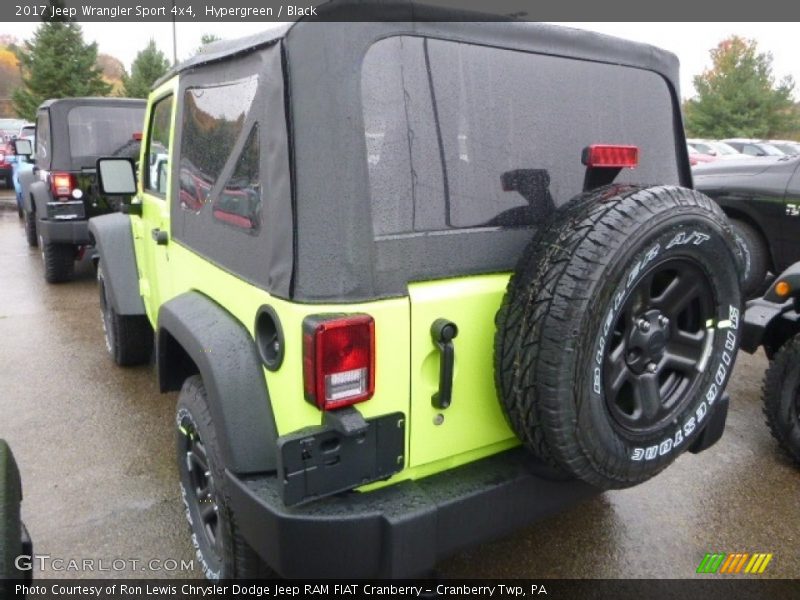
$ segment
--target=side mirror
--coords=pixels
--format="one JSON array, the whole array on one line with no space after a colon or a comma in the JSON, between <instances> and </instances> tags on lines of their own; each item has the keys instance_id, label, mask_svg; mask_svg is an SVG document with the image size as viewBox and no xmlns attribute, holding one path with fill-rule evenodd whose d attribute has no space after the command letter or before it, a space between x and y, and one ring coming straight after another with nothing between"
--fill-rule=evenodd
<instances>
[{"instance_id":1,"label":"side mirror","mask_svg":"<svg viewBox=\"0 0 800 600\"><path fill-rule=\"evenodd\" d=\"M100 158L97 162L97 167L98 181L101 194L112 196L131 196L136 194L136 181L134 160L127 158Z\"/></svg>"},{"instance_id":2,"label":"side mirror","mask_svg":"<svg viewBox=\"0 0 800 600\"><path fill-rule=\"evenodd\" d=\"M24 157L28 158L33 155L33 149L31 141L28 139L17 139L13 141L14 147L15 155Z\"/></svg>"}]
</instances>

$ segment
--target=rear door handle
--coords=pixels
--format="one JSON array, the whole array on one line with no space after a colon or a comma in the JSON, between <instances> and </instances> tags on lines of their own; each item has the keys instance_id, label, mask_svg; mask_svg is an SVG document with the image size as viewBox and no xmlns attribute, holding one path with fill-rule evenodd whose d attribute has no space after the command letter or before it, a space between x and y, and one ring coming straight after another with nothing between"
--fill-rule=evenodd
<instances>
[{"instance_id":1,"label":"rear door handle","mask_svg":"<svg viewBox=\"0 0 800 600\"><path fill-rule=\"evenodd\" d=\"M432 395L432 407L439 409L445 409L449 407L452 401L452 392L454 372L454 347L452 340L459 334L456 324L446 319L435 319L431 327L431 334L434 343L440 351L439 390Z\"/></svg>"},{"instance_id":2,"label":"rear door handle","mask_svg":"<svg viewBox=\"0 0 800 600\"><path fill-rule=\"evenodd\" d=\"M151 238L155 241L157 245L167 245L169 240L169 236L167 232L162 230L158 228L151 229Z\"/></svg>"}]
</instances>

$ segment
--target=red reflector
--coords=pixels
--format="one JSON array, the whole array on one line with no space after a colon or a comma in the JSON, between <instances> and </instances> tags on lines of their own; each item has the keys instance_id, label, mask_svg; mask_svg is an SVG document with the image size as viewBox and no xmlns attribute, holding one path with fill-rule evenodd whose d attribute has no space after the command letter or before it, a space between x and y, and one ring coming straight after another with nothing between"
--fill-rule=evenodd
<instances>
[{"instance_id":1,"label":"red reflector","mask_svg":"<svg viewBox=\"0 0 800 600\"><path fill-rule=\"evenodd\" d=\"M375 374L374 345L374 319L367 315L331 318L324 320L319 317L308 317L303 322L303 356L304 388L306 399L322 410L330 410L368 400L374 394Z\"/></svg>"},{"instance_id":2,"label":"red reflector","mask_svg":"<svg viewBox=\"0 0 800 600\"><path fill-rule=\"evenodd\" d=\"M72 174L66 173L53 173L51 176L51 187L54 197L70 197L75 186L75 180Z\"/></svg>"},{"instance_id":3,"label":"red reflector","mask_svg":"<svg viewBox=\"0 0 800 600\"><path fill-rule=\"evenodd\" d=\"M135 132L134 134L133 132L132 138L133 140L140 141L143 139L143 133L141 132Z\"/></svg>"},{"instance_id":4,"label":"red reflector","mask_svg":"<svg viewBox=\"0 0 800 600\"><path fill-rule=\"evenodd\" d=\"M637 146L623 145L599 145L590 145L583 150L582 163L588 167L599 168L634 168L638 166L639 158L639 149Z\"/></svg>"}]
</instances>

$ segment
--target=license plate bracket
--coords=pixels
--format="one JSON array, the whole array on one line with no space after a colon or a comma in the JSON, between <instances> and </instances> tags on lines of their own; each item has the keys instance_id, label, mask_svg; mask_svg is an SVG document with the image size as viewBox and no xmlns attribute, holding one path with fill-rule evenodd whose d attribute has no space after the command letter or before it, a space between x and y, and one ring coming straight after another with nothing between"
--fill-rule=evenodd
<instances>
[{"instance_id":1,"label":"license plate bracket","mask_svg":"<svg viewBox=\"0 0 800 600\"><path fill-rule=\"evenodd\" d=\"M405 461L405 417L403 413L393 413L367 420L367 428L358 435L347 436L332 428L323 426L311 428L280 437L278 441L278 476L282 483L283 502L288 506L300 504L390 477L401 470Z\"/></svg>"}]
</instances>

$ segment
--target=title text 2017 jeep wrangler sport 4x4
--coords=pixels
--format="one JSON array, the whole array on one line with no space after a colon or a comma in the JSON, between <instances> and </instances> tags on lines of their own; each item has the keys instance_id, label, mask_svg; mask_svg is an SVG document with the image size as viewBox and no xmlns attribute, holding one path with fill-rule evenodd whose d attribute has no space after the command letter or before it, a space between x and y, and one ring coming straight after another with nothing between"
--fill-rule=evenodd
<instances>
[{"instance_id":1,"label":"title text 2017 jeep wrangler sport 4x4","mask_svg":"<svg viewBox=\"0 0 800 600\"><path fill-rule=\"evenodd\" d=\"M95 174L96 160L101 156L116 155L133 145L139 146L132 137L141 130L146 102L138 99L90 97L48 100L38 107L36 125L36 144L33 170L21 175L26 238L31 247L40 246L44 265L44 276L48 283L64 282L71 278L75 261L89 244L88 218L117 210L120 199L103 197L99 194Z\"/></svg>"},{"instance_id":2,"label":"title text 2017 jeep wrangler sport 4x4","mask_svg":"<svg viewBox=\"0 0 800 600\"><path fill-rule=\"evenodd\" d=\"M107 345L120 365L148 360L153 330L160 389L180 391L175 420L181 486L196 550L209 577L256 577L268 567L283 576L409 576L427 572L444 556L469 543L506 533L595 490L631 486L656 475L685 450L706 447L721 433L727 404L722 395L737 351L740 302L737 249L726 218L713 202L693 190L679 107L677 60L654 48L551 26L506 22L446 22L454 13L397 2L389 7L410 22L302 22L236 42L222 42L177 68L150 94L136 200L127 212L92 219L90 227L100 253L99 275ZM97 163L105 193L130 194L136 184L131 163L112 159Z\"/></svg>"}]
</instances>

